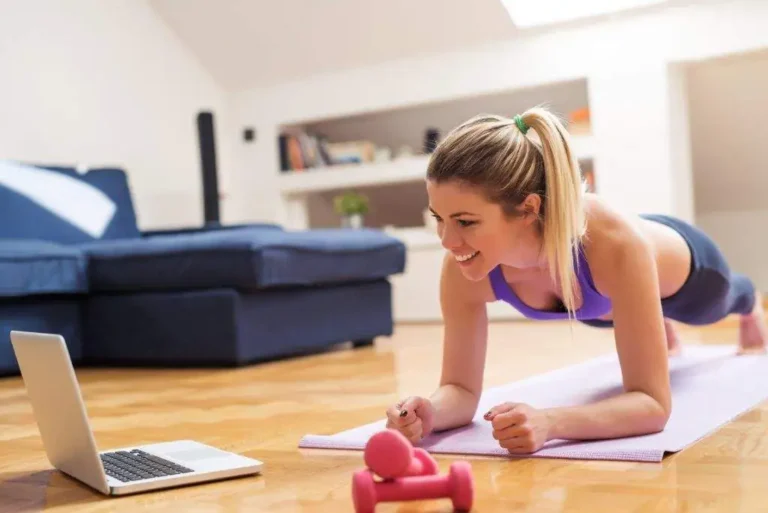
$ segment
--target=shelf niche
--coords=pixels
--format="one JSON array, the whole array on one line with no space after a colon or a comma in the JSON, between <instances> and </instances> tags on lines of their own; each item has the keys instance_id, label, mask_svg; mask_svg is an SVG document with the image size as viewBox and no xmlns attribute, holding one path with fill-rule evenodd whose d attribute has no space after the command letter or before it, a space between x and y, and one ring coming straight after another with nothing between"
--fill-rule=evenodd
<instances>
[{"instance_id":1,"label":"shelf niche","mask_svg":"<svg viewBox=\"0 0 768 513\"><path fill-rule=\"evenodd\" d=\"M279 185L282 196L304 217L308 228L340 226L340 219L333 209L333 196L351 189L365 194L371 199L371 211L365 218L366 226L375 227L393 226L400 227L423 226L427 199L424 180L429 155L425 145L427 130L435 130L439 141L457 125L478 114L489 113L511 117L537 105L544 106L560 117L573 136L575 150L590 181L595 182L592 158L594 144L588 122L575 124L568 123L575 112L589 113L587 81L583 79L543 85L532 88L495 92L337 117L286 124L279 127L281 134L305 134L319 138L308 142L318 156L321 141L330 144L361 142L368 147L360 153L366 155L361 162L323 163L300 170L286 168L285 156L281 156Z\"/></svg>"}]
</instances>

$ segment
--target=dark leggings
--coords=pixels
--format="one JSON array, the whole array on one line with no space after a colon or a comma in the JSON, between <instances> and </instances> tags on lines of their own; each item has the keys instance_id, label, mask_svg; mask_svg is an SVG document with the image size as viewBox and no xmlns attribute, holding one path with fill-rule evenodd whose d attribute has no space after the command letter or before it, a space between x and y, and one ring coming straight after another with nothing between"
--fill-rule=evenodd
<instances>
[{"instance_id":1,"label":"dark leggings","mask_svg":"<svg viewBox=\"0 0 768 513\"><path fill-rule=\"evenodd\" d=\"M691 266L689 276L679 291L671 296L661 300L664 317L691 325L704 325L716 322L731 314L745 314L752 311L756 297L755 288L750 279L743 275L732 271L717 244L699 228L670 216L644 214L642 218L661 223L674 229L686 240L691 252ZM613 321L594 319L580 321L585 324L597 327L613 327Z\"/></svg>"}]
</instances>

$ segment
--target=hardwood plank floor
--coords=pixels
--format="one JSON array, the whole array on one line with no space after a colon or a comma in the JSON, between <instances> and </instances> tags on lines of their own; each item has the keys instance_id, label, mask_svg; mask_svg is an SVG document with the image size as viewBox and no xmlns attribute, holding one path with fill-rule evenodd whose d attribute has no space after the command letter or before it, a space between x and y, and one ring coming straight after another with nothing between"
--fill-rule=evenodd
<instances>
[{"instance_id":1,"label":"hardwood plank floor","mask_svg":"<svg viewBox=\"0 0 768 513\"><path fill-rule=\"evenodd\" d=\"M344 346L329 353L234 370L77 370L99 449L190 437L265 461L264 475L119 498L106 498L49 468L22 382L16 377L0 381L0 512L98 512L147 511L338 512L353 511L350 489L351 474L362 466L361 452L299 450L296 445L304 433L330 434L381 418L386 407L407 394L431 394L439 376L442 332L440 325L400 325L391 339L380 339L375 347L352 351ZM760 405L685 451L656 464L552 460L471 458L476 488L475 512L505 511L572 512L760 511L768 502L768 435L768 406ZM613 351L611 332L575 324L573 338L566 323L492 323L485 383L490 387ZM736 325L729 321L716 327L680 330L684 343L736 343ZM376 512L452 511L448 500L380 504ZM457 458L437 454L442 473Z\"/></svg>"}]
</instances>

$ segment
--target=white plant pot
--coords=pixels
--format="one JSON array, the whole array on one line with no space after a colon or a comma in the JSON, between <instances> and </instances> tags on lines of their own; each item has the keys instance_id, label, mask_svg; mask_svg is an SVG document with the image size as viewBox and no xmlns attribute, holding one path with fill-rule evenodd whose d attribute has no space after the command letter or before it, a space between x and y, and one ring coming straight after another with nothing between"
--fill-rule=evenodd
<instances>
[{"instance_id":1,"label":"white plant pot","mask_svg":"<svg viewBox=\"0 0 768 513\"><path fill-rule=\"evenodd\" d=\"M354 214L342 217L342 226L346 228L361 228L363 225L363 216L360 214Z\"/></svg>"}]
</instances>

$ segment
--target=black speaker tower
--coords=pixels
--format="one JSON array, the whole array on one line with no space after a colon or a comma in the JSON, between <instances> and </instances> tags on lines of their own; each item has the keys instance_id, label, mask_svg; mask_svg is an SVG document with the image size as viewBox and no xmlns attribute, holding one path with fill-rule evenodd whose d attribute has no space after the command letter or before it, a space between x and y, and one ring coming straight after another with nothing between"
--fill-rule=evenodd
<instances>
[{"instance_id":1,"label":"black speaker tower","mask_svg":"<svg viewBox=\"0 0 768 513\"><path fill-rule=\"evenodd\" d=\"M204 111L197 114L197 124L203 184L204 218L206 225L216 224L220 224L219 196L216 158L213 113Z\"/></svg>"}]
</instances>

